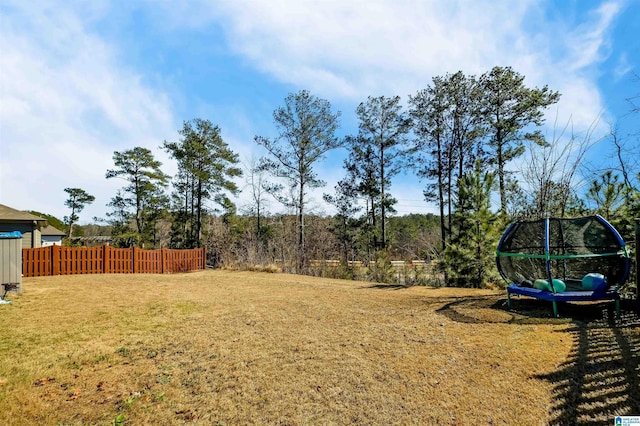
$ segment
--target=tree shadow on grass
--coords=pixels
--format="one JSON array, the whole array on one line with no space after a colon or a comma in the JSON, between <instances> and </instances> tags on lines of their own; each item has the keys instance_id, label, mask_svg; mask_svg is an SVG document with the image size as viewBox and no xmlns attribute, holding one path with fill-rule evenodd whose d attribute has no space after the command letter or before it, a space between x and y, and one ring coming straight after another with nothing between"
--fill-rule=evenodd
<instances>
[{"instance_id":1,"label":"tree shadow on grass","mask_svg":"<svg viewBox=\"0 0 640 426\"><path fill-rule=\"evenodd\" d=\"M551 305L545 305L536 300L522 300L517 309L509 309L505 297L497 295L488 295L490 296L458 297L435 311L453 321L464 323L473 324L504 323L509 324L568 324L572 322L570 318L554 318L552 314Z\"/></svg>"},{"instance_id":2,"label":"tree shadow on grass","mask_svg":"<svg viewBox=\"0 0 640 426\"><path fill-rule=\"evenodd\" d=\"M365 286L362 288L375 289L397 290L403 289L406 289L412 287L412 285L398 284L397 284L376 283L371 285Z\"/></svg>"},{"instance_id":3,"label":"tree shadow on grass","mask_svg":"<svg viewBox=\"0 0 640 426\"><path fill-rule=\"evenodd\" d=\"M574 342L569 358L552 373L533 377L551 382L554 386L554 401L551 414L551 424L568 425L589 425L612 424L616 416L633 415L640 415L640 320L633 311L624 311L619 320L612 315L603 315L599 321L575 321L573 327L563 331L571 334Z\"/></svg>"},{"instance_id":4,"label":"tree shadow on grass","mask_svg":"<svg viewBox=\"0 0 640 426\"><path fill-rule=\"evenodd\" d=\"M552 373L532 376L535 379L549 381L553 386L553 403L550 414L550 425L589 425L612 424L616 416L640 415L640 318L624 300L621 318L616 318L614 306L611 302L589 303L564 303L560 305L561 318L553 318L549 302L532 299L518 299L513 310L509 310L505 299L497 296L460 298L446 304L436 311L454 321L474 324L483 323L538 324L565 324L570 326L557 332L570 334L573 341L573 348L567 360Z\"/></svg>"}]
</instances>

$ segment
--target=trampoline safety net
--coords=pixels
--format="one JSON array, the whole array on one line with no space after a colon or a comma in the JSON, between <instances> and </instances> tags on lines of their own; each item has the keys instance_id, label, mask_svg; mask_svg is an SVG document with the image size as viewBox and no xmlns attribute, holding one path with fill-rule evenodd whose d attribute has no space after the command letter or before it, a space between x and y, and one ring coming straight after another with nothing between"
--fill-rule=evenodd
<instances>
[{"instance_id":1,"label":"trampoline safety net","mask_svg":"<svg viewBox=\"0 0 640 426\"><path fill-rule=\"evenodd\" d=\"M529 287L536 280L560 279L567 285L566 291L576 291L581 289L583 277L591 273L597 273L605 276L609 287L623 284L629 274L629 256L624 242L618 232L601 215L570 219L564 218L551 218L534 221L522 221L513 223L503 235L498 246L496 259L499 271L507 282Z\"/></svg>"}]
</instances>

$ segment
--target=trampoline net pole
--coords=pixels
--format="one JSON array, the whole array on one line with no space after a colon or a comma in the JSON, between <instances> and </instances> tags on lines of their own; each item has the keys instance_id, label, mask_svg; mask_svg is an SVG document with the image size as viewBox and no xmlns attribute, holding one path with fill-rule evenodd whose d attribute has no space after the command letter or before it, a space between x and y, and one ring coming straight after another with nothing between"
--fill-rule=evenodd
<instances>
[{"instance_id":1,"label":"trampoline net pole","mask_svg":"<svg viewBox=\"0 0 640 426\"><path fill-rule=\"evenodd\" d=\"M636 219L636 244L635 248L636 252L636 306L640 311L640 219Z\"/></svg>"}]
</instances>

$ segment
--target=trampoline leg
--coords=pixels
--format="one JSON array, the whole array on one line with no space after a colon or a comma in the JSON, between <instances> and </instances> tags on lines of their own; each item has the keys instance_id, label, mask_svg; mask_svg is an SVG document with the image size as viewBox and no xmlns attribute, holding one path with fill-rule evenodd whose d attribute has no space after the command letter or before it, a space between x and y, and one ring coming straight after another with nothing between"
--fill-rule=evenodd
<instances>
[{"instance_id":1,"label":"trampoline leg","mask_svg":"<svg viewBox=\"0 0 640 426\"><path fill-rule=\"evenodd\" d=\"M507 304L509 309L511 309L511 301L510 294L511 293L507 292Z\"/></svg>"},{"instance_id":2,"label":"trampoline leg","mask_svg":"<svg viewBox=\"0 0 640 426\"><path fill-rule=\"evenodd\" d=\"M621 316L620 305L620 300L618 297L615 301L616 311L616 316L619 320Z\"/></svg>"},{"instance_id":3,"label":"trampoline leg","mask_svg":"<svg viewBox=\"0 0 640 426\"><path fill-rule=\"evenodd\" d=\"M553 308L554 317L559 317L558 313L557 302L552 300Z\"/></svg>"}]
</instances>

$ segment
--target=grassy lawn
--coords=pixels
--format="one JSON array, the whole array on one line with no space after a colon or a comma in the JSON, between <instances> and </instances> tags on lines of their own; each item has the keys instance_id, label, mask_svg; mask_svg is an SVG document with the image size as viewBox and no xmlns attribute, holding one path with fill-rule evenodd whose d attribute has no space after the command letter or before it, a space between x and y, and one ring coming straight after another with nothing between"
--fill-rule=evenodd
<instances>
[{"instance_id":1,"label":"grassy lawn","mask_svg":"<svg viewBox=\"0 0 640 426\"><path fill-rule=\"evenodd\" d=\"M552 319L549 303L523 299L515 300L514 311L505 309L505 293L486 290L409 288L281 274L207 271L180 275L84 275L24 279L22 295L11 295L12 305L0 305L0 423L5 424L393 424L613 424L614 415L640 414L640 319L626 309L621 319L613 319L608 304L561 306L562 319Z\"/></svg>"}]
</instances>

